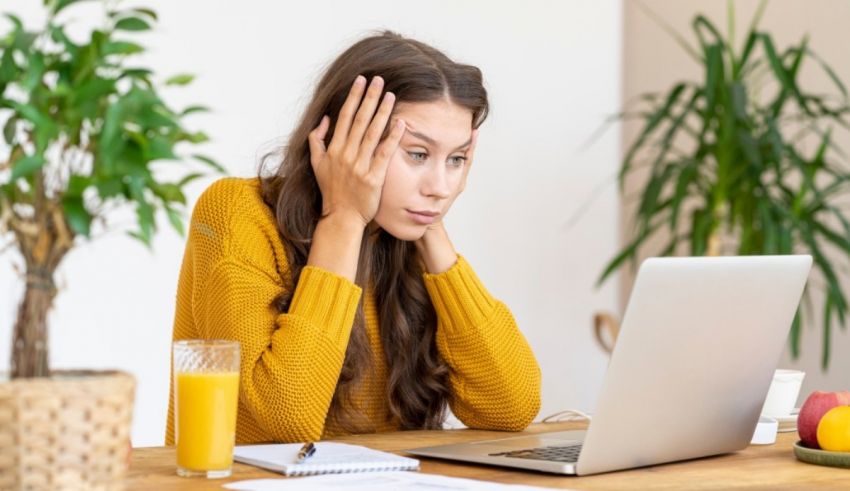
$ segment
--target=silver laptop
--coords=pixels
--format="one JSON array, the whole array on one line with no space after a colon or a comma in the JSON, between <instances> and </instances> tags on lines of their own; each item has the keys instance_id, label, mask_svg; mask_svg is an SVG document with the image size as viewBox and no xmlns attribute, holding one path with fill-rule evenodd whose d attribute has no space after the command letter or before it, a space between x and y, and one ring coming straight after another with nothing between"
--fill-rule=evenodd
<instances>
[{"instance_id":1,"label":"silver laptop","mask_svg":"<svg viewBox=\"0 0 850 491\"><path fill-rule=\"evenodd\" d=\"M408 450L411 454L565 474L586 475L733 452L745 448L750 441L809 274L812 260L808 255L775 256L651 258L641 264L590 426L586 431L565 431Z\"/></svg>"}]
</instances>

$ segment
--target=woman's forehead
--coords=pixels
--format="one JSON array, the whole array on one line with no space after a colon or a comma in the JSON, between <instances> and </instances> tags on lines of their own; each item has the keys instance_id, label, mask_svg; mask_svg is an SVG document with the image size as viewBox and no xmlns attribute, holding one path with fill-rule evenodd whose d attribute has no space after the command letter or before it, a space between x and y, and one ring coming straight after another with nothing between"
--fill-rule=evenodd
<instances>
[{"instance_id":1,"label":"woman's forehead","mask_svg":"<svg viewBox=\"0 0 850 491\"><path fill-rule=\"evenodd\" d=\"M430 102L402 103L397 104L394 113L395 117L403 119L407 127L405 137L421 140L430 144L453 149L463 145L469 140L472 129L472 112L468 109L445 100Z\"/></svg>"}]
</instances>

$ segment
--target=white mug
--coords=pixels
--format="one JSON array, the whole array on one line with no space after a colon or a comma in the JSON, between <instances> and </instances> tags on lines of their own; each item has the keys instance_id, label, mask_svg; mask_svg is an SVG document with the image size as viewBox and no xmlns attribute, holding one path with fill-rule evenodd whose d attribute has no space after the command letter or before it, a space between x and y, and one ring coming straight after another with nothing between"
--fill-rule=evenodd
<instances>
[{"instance_id":1,"label":"white mug","mask_svg":"<svg viewBox=\"0 0 850 491\"><path fill-rule=\"evenodd\" d=\"M775 373L763 406L761 413L764 416L779 418L790 416L798 397L805 374L804 372L798 370L778 369Z\"/></svg>"}]
</instances>

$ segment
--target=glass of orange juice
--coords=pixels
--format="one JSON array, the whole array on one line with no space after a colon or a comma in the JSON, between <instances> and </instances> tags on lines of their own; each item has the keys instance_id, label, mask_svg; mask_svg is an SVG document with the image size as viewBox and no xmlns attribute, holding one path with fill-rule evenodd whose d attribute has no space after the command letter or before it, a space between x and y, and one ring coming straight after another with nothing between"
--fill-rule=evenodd
<instances>
[{"instance_id":1,"label":"glass of orange juice","mask_svg":"<svg viewBox=\"0 0 850 491\"><path fill-rule=\"evenodd\" d=\"M235 437L239 377L240 349L239 342L222 340L182 340L173 342L173 383L175 411L175 433L177 460L177 474L181 476L202 476L210 478L223 478L231 475Z\"/></svg>"}]
</instances>

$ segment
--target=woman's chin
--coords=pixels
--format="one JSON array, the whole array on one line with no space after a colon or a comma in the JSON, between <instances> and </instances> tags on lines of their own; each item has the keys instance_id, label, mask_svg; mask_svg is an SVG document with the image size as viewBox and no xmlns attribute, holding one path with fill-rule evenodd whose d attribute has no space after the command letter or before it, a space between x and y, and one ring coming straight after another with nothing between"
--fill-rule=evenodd
<instances>
[{"instance_id":1,"label":"woman's chin","mask_svg":"<svg viewBox=\"0 0 850 491\"><path fill-rule=\"evenodd\" d=\"M381 225L382 229L397 239L404 241L415 241L421 239L427 230L427 226L421 225L411 225L389 224L387 226Z\"/></svg>"}]
</instances>

